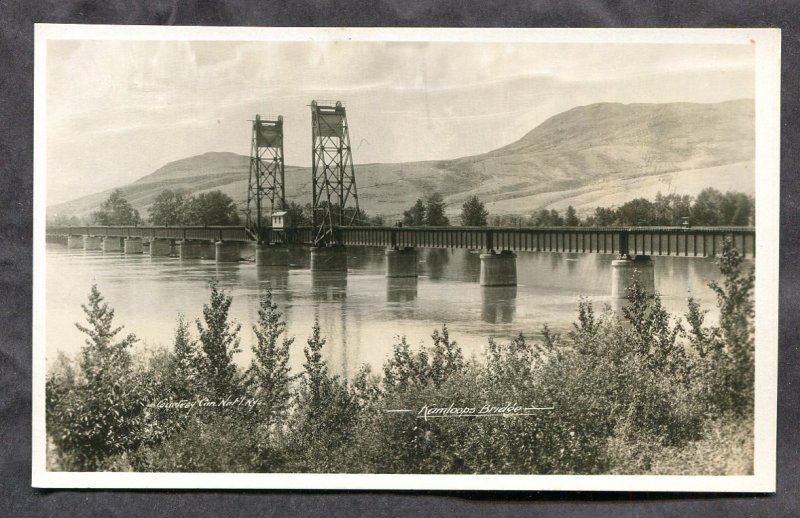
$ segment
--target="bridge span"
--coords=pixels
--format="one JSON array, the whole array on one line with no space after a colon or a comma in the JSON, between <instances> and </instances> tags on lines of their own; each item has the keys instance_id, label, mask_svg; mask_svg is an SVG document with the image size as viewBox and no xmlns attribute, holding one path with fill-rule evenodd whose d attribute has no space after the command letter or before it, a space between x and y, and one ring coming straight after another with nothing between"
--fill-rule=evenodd
<instances>
[{"instance_id":1,"label":"bridge span","mask_svg":"<svg viewBox=\"0 0 800 518\"><path fill-rule=\"evenodd\" d=\"M315 229L311 227L261 228L258 235L243 226L197 227L119 226L73 226L69 227L47 227L47 239L63 242L70 248L96 249L108 252L143 253L146 248L151 256L175 256L185 259L211 259L221 262L240 261L244 247L254 245L256 264L288 266L288 245L309 245L312 270L347 270L346 245L386 246L386 277L417 277L417 248L461 248L481 251L481 286L516 286L516 252L556 252L608 254L614 256L612 263L612 296L625 297L625 288L638 278L647 289L654 290L653 256L712 257L721 252L724 241L729 240L744 257L753 258L755 254L755 229L750 227L398 227L341 226L332 228L333 246L314 246Z\"/></svg>"}]
</instances>

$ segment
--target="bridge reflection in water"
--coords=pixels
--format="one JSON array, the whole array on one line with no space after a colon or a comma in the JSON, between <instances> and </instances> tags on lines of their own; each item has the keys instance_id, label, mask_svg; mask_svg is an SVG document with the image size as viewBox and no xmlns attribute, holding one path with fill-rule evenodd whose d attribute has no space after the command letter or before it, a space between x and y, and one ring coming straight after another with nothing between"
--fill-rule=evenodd
<instances>
[{"instance_id":1,"label":"bridge reflection in water","mask_svg":"<svg viewBox=\"0 0 800 518\"><path fill-rule=\"evenodd\" d=\"M488 323L496 324L503 323L513 323L516 309L517 286L492 286L481 289L482 301L482 320Z\"/></svg>"}]
</instances>

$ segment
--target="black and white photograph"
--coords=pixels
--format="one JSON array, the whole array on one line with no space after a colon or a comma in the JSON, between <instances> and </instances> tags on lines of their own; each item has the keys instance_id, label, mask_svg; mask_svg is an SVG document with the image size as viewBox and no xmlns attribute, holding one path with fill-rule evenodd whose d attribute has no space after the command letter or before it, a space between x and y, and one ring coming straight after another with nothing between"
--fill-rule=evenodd
<instances>
[{"instance_id":1,"label":"black and white photograph","mask_svg":"<svg viewBox=\"0 0 800 518\"><path fill-rule=\"evenodd\" d=\"M36 25L34 218L33 483L36 487L553 490L769 492L775 489L778 189L780 31L768 29L278 29Z\"/></svg>"}]
</instances>

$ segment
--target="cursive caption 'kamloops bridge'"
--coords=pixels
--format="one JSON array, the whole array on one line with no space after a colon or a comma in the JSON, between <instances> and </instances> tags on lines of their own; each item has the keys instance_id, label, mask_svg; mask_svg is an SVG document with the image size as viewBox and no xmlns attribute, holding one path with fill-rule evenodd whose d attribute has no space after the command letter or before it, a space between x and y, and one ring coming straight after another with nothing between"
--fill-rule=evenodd
<instances>
[{"instance_id":1,"label":"cursive caption 'kamloops bridge'","mask_svg":"<svg viewBox=\"0 0 800 518\"><path fill-rule=\"evenodd\" d=\"M256 264L268 266L287 266L289 258L288 245L306 245L310 247L312 270L347 270L347 245L386 247L386 277L417 277L417 248L461 248L481 251L480 284L486 286L516 286L516 252L557 252L612 254L612 297L624 297L626 288L637 278L649 291L655 290L652 256L715 257L727 239L745 257L755 257L755 229L751 227L447 227L384 227L359 225L358 199L345 109L341 102L313 101L311 105L313 145L312 190L312 227L286 225L283 155L283 117L254 117L246 226L203 227L113 226L47 227L48 239L65 242L68 247L138 255L148 249L150 256L174 256L184 259L211 259L220 262L240 261L246 247L254 247Z\"/></svg>"}]
</instances>

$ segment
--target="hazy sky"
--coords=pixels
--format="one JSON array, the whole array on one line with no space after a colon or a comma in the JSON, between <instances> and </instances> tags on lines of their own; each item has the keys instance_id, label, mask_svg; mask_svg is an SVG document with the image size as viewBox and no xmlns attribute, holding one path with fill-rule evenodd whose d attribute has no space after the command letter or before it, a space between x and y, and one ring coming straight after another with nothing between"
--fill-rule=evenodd
<instances>
[{"instance_id":1,"label":"hazy sky","mask_svg":"<svg viewBox=\"0 0 800 518\"><path fill-rule=\"evenodd\" d=\"M286 165L311 165L310 100L317 99L343 100L347 107L355 163L392 162L452 158L485 152L516 140L549 117L576 106L600 102L713 102L754 96L754 56L752 46L742 45L476 43L346 42L52 41L47 46L47 139L48 205L134 181L168 162L209 151L227 151L250 154L250 120L255 113L284 115Z\"/></svg>"}]
</instances>

